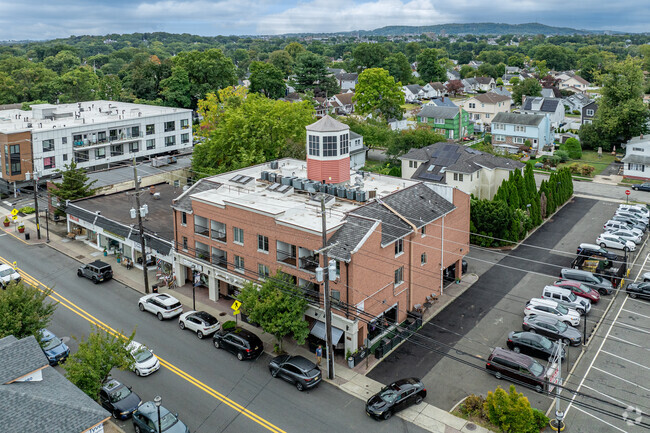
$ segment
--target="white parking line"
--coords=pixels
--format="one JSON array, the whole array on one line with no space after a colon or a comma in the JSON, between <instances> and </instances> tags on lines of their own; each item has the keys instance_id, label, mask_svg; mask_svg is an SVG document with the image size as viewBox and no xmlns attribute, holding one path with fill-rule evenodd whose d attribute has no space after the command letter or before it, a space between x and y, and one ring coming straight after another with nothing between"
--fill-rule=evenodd
<instances>
[{"instance_id":1,"label":"white parking line","mask_svg":"<svg viewBox=\"0 0 650 433\"><path fill-rule=\"evenodd\" d=\"M606 334L602 341L600 346L598 350L593 358L578 387L575 391L580 391L591 369L594 368L593 366L599 354L608 338L611 331L627 301L628 298L626 297L621 305ZM578 393L574 393L568 406L565 412L565 417L571 408L574 401Z\"/></svg>"},{"instance_id":2,"label":"white parking line","mask_svg":"<svg viewBox=\"0 0 650 433\"><path fill-rule=\"evenodd\" d=\"M611 336L610 338L614 340L617 340L630 345L648 350L650 351L650 349L641 346L641 345L631 342L628 341L615 336Z\"/></svg>"},{"instance_id":3,"label":"white parking line","mask_svg":"<svg viewBox=\"0 0 650 433\"><path fill-rule=\"evenodd\" d=\"M592 414L579 408L580 407L576 407L576 411L577 410L594 418L611 427L615 429L624 433L628 433L627 431L617 427L608 422L604 421L603 419L599 418Z\"/></svg>"},{"instance_id":4,"label":"white parking line","mask_svg":"<svg viewBox=\"0 0 650 433\"><path fill-rule=\"evenodd\" d=\"M644 387L634 382L625 379L615 375L605 370L601 369L597 367L594 367L594 369L603 373L611 376L619 380L624 382L635 386L644 390L645 391L650 391L650 389Z\"/></svg>"},{"instance_id":5,"label":"white parking line","mask_svg":"<svg viewBox=\"0 0 650 433\"><path fill-rule=\"evenodd\" d=\"M630 360L626 358L620 356L606 351L603 351L601 352L609 355L615 357L633 364L640 367L650 370L650 367L648 367Z\"/></svg>"},{"instance_id":6,"label":"white parking line","mask_svg":"<svg viewBox=\"0 0 650 433\"><path fill-rule=\"evenodd\" d=\"M613 397L598 390L588 386L589 385L583 385L583 387L593 391L606 397L614 401L615 402L625 406L629 406L631 404L619 400Z\"/></svg>"},{"instance_id":7,"label":"white parking line","mask_svg":"<svg viewBox=\"0 0 650 433\"><path fill-rule=\"evenodd\" d=\"M622 322L621 322L616 325L621 326L623 326L628 328L633 329L636 331L641 332L646 334L650 334L650 331L642 330L644 329L639 329L638 327Z\"/></svg>"},{"instance_id":8,"label":"white parking line","mask_svg":"<svg viewBox=\"0 0 650 433\"><path fill-rule=\"evenodd\" d=\"M650 318L650 316L646 315L633 311L625 309L623 311L640 316L646 318Z\"/></svg>"}]
</instances>

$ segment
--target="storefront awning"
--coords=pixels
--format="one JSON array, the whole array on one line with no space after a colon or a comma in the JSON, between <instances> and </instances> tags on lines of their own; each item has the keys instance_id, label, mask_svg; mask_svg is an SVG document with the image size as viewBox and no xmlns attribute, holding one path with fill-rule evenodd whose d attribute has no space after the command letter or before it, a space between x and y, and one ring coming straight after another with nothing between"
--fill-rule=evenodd
<instances>
[{"instance_id":1,"label":"storefront awning","mask_svg":"<svg viewBox=\"0 0 650 433\"><path fill-rule=\"evenodd\" d=\"M316 337L324 341L326 340L326 326L324 322L320 321L316 321L311 329L310 333ZM332 344L335 345L339 342L344 332L336 327L332 326Z\"/></svg>"}]
</instances>

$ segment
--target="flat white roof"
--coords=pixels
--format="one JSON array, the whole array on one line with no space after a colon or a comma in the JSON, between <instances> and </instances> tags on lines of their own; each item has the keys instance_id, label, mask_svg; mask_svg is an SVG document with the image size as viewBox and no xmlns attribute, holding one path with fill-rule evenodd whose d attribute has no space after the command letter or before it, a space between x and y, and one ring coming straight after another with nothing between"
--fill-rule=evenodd
<instances>
[{"instance_id":1,"label":"flat white roof","mask_svg":"<svg viewBox=\"0 0 650 433\"><path fill-rule=\"evenodd\" d=\"M56 105L50 104L37 104L32 106L32 111L28 111L17 109L4 110L0 111L0 133L13 133L25 131L40 132L56 128L98 125L104 123L128 120L136 120L140 118L181 113L191 114L191 110L187 109L101 100ZM43 113L48 119L38 118L39 113Z\"/></svg>"},{"instance_id":2,"label":"flat white roof","mask_svg":"<svg viewBox=\"0 0 650 433\"><path fill-rule=\"evenodd\" d=\"M320 215L321 203L311 199L313 195L303 190L294 190L286 195L266 189L273 183L261 180L262 171L307 179L306 161L286 158L278 161L278 169L271 169L269 163L249 167L210 177L209 180L223 184L220 188L191 194L192 199L219 206L234 206L274 217L279 224L285 224L318 233L322 232L322 224ZM372 201L368 197L370 191L375 191L376 198L380 198L400 190L421 182L413 180L369 173L364 176L351 169L350 181L346 185L366 191L367 202L359 202L336 197L335 202L326 208L327 216L326 220L328 232L340 226L344 221L346 214ZM244 185L231 180L238 175L247 176L253 178Z\"/></svg>"}]
</instances>

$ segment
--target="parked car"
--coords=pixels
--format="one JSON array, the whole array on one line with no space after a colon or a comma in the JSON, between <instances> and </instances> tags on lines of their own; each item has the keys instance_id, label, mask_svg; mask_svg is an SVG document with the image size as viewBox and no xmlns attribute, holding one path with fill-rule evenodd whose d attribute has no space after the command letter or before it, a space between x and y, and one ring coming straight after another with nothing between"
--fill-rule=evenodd
<instances>
[{"instance_id":1,"label":"parked car","mask_svg":"<svg viewBox=\"0 0 650 433\"><path fill-rule=\"evenodd\" d=\"M269 370L272 376L281 378L295 385L299 392L301 391L315 387L322 379L321 371L316 364L301 356L280 355L272 359L269 364Z\"/></svg>"},{"instance_id":2,"label":"parked car","mask_svg":"<svg viewBox=\"0 0 650 433\"><path fill-rule=\"evenodd\" d=\"M201 339L205 336L208 336L220 329L220 323L214 316L204 311L190 311L180 315L179 320L179 325L180 329L188 329L196 333L198 338Z\"/></svg>"},{"instance_id":3,"label":"parked car","mask_svg":"<svg viewBox=\"0 0 650 433\"><path fill-rule=\"evenodd\" d=\"M113 277L113 273L111 265L99 260L97 260L90 263L80 266L77 271L77 276L87 278L93 281L93 283L97 284L100 282L109 280Z\"/></svg>"},{"instance_id":4,"label":"parked car","mask_svg":"<svg viewBox=\"0 0 650 433\"><path fill-rule=\"evenodd\" d=\"M645 233L647 229L647 225L635 219L628 217L616 214L610 219L610 220L622 222L628 225L633 228L640 230Z\"/></svg>"},{"instance_id":5,"label":"parked car","mask_svg":"<svg viewBox=\"0 0 650 433\"><path fill-rule=\"evenodd\" d=\"M615 214L629 218L634 219L642 223L647 225L648 223L648 217L644 214L639 213L641 212L630 210L632 209L620 209L620 208L616 210Z\"/></svg>"},{"instance_id":6,"label":"parked car","mask_svg":"<svg viewBox=\"0 0 650 433\"><path fill-rule=\"evenodd\" d=\"M168 319L176 316L182 314L182 306L179 300L168 294L160 294L154 293L143 296L139 299L138 304L140 311L147 311L156 315L159 320Z\"/></svg>"},{"instance_id":7,"label":"parked car","mask_svg":"<svg viewBox=\"0 0 650 433\"><path fill-rule=\"evenodd\" d=\"M21 282L21 276L13 267L6 264L0 264L0 288L4 289L12 282Z\"/></svg>"},{"instance_id":8,"label":"parked car","mask_svg":"<svg viewBox=\"0 0 650 433\"><path fill-rule=\"evenodd\" d=\"M70 353L70 350L67 345L52 332L44 328L40 332L40 345L49 362L52 366L65 362Z\"/></svg>"},{"instance_id":9,"label":"parked car","mask_svg":"<svg viewBox=\"0 0 650 433\"><path fill-rule=\"evenodd\" d=\"M637 184L633 185L632 188L636 191L650 191L650 183L646 182L645 183Z\"/></svg>"},{"instance_id":10,"label":"parked car","mask_svg":"<svg viewBox=\"0 0 650 433\"><path fill-rule=\"evenodd\" d=\"M608 295L614 292L614 288L611 281L587 271L575 269L563 268L559 276L563 279L578 281L597 291L602 295Z\"/></svg>"},{"instance_id":11,"label":"parked car","mask_svg":"<svg viewBox=\"0 0 650 433\"><path fill-rule=\"evenodd\" d=\"M541 316L529 316L524 318L522 325L522 329L525 331L536 333L547 337L553 340L561 340L566 344L574 346L578 346L581 344L582 338L580 331L574 327L554 318Z\"/></svg>"},{"instance_id":12,"label":"parked car","mask_svg":"<svg viewBox=\"0 0 650 433\"><path fill-rule=\"evenodd\" d=\"M580 324L580 314L576 311L568 308L552 300L537 298L532 298L526 305L524 312L525 316L536 315L550 317L564 322L569 325L576 326Z\"/></svg>"},{"instance_id":13,"label":"parked car","mask_svg":"<svg viewBox=\"0 0 650 433\"><path fill-rule=\"evenodd\" d=\"M566 280L560 280L555 281L554 285L569 290L577 296L585 298L590 300L592 304L598 303L600 299L600 295L597 291L578 281Z\"/></svg>"},{"instance_id":14,"label":"parked car","mask_svg":"<svg viewBox=\"0 0 650 433\"><path fill-rule=\"evenodd\" d=\"M123 420L129 418L138 408L142 402L141 398L134 392L130 386L127 386L115 379L110 378L102 384L99 395L101 405L112 414L114 418Z\"/></svg>"},{"instance_id":15,"label":"parked car","mask_svg":"<svg viewBox=\"0 0 650 433\"><path fill-rule=\"evenodd\" d=\"M634 299L637 298L646 299L650 300L650 282L641 282L639 283L631 283L627 285L626 290L628 296Z\"/></svg>"},{"instance_id":16,"label":"parked car","mask_svg":"<svg viewBox=\"0 0 650 433\"><path fill-rule=\"evenodd\" d=\"M553 342L546 337L532 332L515 332L513 331L509 333L507 343L508 348L516 353L522 353L531 356L547 360L555 354L557 353L557 343ZM562 350L561 358L564 359L565 355L565 349Z\"/></svg>"},{"instance_id":17,"label":"parked car","mask_svg":"<svg viewBox=\"0 0 650 433\"><path fill-rule=\"evenodd\" d=\"M491 353L486 363L486 369L494 375L498 380L506 377L529 384L538 392L542 392L546 387L547 370L544 366L530 356L497 347ZM554 367L549 367L549 371Z\"/></svg>"},{"instance_id":18,"label":"parked car","mask_svg":"<svg viewBox=\"0 0 650 433\"><path fill-rule=\"evenodd\" d=\"M585 243L581 243L577 249L576 254L590 257L595 255L599 256L604 257L610 260L616 260L619 256L615 253L613 253L596 244Z\"/></svg>"},{"instance_id":19,"label":"parked car","mask_svg":"<svg viewBox=\"0 0 650 433\"><path fill-rule=\"evenodd\" d=\"M636 247L635 243L631 241L627 241L619 237L613 235L606 231L596 238L596 243L603 247L619 249L626 251L635 251Z\"/></svg>"},{"instance_id":20,"label":"parked car","mask_svg":"<svg viewBox=\"0 0 650 433\"><path fill-rule=\"evenodd\" d=\"M587 315L591 309L591 302L587 299L578 297L569 290L552 285L546 285L542 291L542 298L553 300L569 308L575 309L580 315Z\"/></svg>"},{"instance_id":21,"label":"parked car","mask_svg":"<svg viewBox=\"0 0 650 433\"><path fill-rule=\"evenodd\" d=\"M650 218L650 209L647 208L647 206L637 205L624 204L620 204L618 209L624 211L635 213L636 213L646 218Z\"/></svg>"},{"instance_id":22,"label":"parked car","mask_svg":"<svg viewBox=\"0 0 650 433\"><path fill-rule=\"evenodd\" d=\"M133 425L136 433L157 433L161 432L170 433L190 433L189 429L178 417L178 413L172 413L163 406L157 407L153 401L148 401L140 406L133 414ZM160 427L158 424L158 410L160 414Z\"/></svg>"},{"instance_id":23,"label":"parked car","mask_svg":"<svg viewBox=\"0 0 650 433\"><path fill-rule=\"evenodd\" d=\"M213 334L213 344L217 349L222 348L236 355L239 360L250 359L255 359L263 353L263 344L257 335L242 328L236 327L225 330L221 329Z\"/></svg>"},{"instance_id":24,"label":"parked car","mask_svg":"<svg viewBox=\"0 0 650 433\"><path fill-rule=\"evenodd\" d=\"M127 347L128 350L133 358L134 362L132 369L136 374L138 376L147 376L160 369L160 364L157 358L152 351L142 344L132 340Z\"/></svg>"},{"instance_id":25,"label":"parked car","mask_svg":"<svg viewBox=\"0 0 650 433\"><path fill-rule=\"evenodd\" d=\"M620 229L628 230L640 236L643 236L644 232L641 228L635 228L630 224L626 222L613 220L608 220L605 224L603 228L605 231L609 231L613 230Z\"/></svg>"},{"instance_id":26,"label":"parked car","mask_svg":"<svg viewBox=\"0 0 650 433\"><path fill-rule=\"evenodd\" d=\"M623 239L627 241L635 242L635 245L639 245L642 240L642 236L639 235L629 230L622 229L618 229L605 232Z\"/></svg>"},{"instance_id":27,"label":"parked car","mask_svg":"<svg viewBox=\"0 0 650 433\"><path fill-rule=\"evenodd\" d=\"M387 420L394 414L415 404L420 404L426 398L427 392L423 383L418 378L406 378L394 382L387 386L382 388L379 392L368 399L366 403L366 414L374 418Z\"/></svg>"}]
</instances>

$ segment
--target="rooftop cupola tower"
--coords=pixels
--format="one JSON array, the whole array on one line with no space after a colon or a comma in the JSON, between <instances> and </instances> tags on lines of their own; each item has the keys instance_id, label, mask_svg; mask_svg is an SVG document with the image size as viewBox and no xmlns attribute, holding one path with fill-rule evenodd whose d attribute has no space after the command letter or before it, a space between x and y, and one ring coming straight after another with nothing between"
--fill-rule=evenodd
<instances>
[{"instance_id":1,"label":"rooftop cupola tower","mask_svg":"<svg viewBox=\"0 0 650 433\"><path fill-rule=\"evenodd\" d=\"M331 184L340 184L350 180L350 141L349 126L334 119L327 114L323 118L312 124L306 126L307 138L307 175L310 180Z\"/></svg>"}]
</instances>

